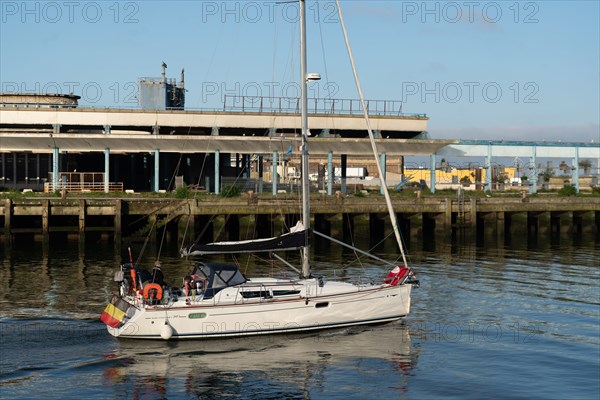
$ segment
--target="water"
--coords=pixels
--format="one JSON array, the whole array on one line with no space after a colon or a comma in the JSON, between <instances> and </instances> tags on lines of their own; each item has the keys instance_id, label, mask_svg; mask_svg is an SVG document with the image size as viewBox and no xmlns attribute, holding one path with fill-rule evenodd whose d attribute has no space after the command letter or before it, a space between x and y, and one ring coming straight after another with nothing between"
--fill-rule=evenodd
<instances>
[{"instance_id":1,"label":"water","mask_svg":"<svg viewBox=\"0 0 600 400\"><path fill-rule=\"evenodd\" d=\"M551 240L533 239L513 240L509 247L469 240L451 244L442 241L413 244L410 253L422 285L413 292L413 306L407 322L306 334L174 343L118 340L110 337L98 318L113 288L112 273L124 254L115 254L111 244L91 243L81 250L76 242L53 241L45 250L41 243L16 243L12 249L0 249L0 397L13 399L48 398L150 398L244 398L269 399L464 398L591 399L600 397L600 246L594 238L559 237ZM341 269L335 267L340 260L350 260L352 255L335 247L317 246L318 259L323 262L322 272L339 278L352 275L381 279L387 269L354 262ZM176 248L167 248L161 257L167 281L173 284L190 268L187 262L176 257ZM246 270L247 275L270 271L266 263ZM376 251L383 256L394 248L389 242ZM144 261L150 266L157 249L150 250Z\"/></svg>"}]
</instances>

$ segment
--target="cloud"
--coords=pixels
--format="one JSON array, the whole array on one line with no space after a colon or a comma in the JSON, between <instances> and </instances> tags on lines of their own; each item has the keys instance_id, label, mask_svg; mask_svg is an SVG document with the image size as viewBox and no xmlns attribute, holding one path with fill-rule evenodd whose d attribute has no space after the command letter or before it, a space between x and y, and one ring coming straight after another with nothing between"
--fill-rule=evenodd
<instances>
[{"instance_id":1,"label":"cloud","mask_svg":"<svg viewBox=\"0 0 600 400\"><path fill-rule=\"evenodd\" d=\"M575 142L600 142L600 124L591 123L582 125L519 125L459 127L439 128L434 130L430 130L431 137L437 139L464 139L487 140L508 140L531 141L552 141Z\"/></svg>"}]
</instances>

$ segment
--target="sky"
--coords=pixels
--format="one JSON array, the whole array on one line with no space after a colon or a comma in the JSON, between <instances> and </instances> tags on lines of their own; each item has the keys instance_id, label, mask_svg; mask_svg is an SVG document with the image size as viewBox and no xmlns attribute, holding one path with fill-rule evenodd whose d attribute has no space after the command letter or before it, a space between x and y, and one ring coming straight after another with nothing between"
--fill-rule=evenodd
<instances>
[{"instance_id":1,"label":"sky","mask_svg":"<svg viewBox=\"0 0 600 400\"><path fill-rule=\"evenodd\" d=\"M392 1L341 0L341 4L364 93L366 99L401 101L403 113L428 114L431 139L530 140L585 142L600 141L600 1ZM81 106L106 107L137 107L137 82L140 77L159 77L163 60L167 65L167 77L179 80L181 69L185 67L186 109L221 109L225 95L299 96L298 76L299 38L296 2L273 1L0 1L0 92L71 93L81 95ZM334 1L307 1L308 72L319 72L323 79L309 86L309 97L358 99Z\"/></svg>"}]
</instances>

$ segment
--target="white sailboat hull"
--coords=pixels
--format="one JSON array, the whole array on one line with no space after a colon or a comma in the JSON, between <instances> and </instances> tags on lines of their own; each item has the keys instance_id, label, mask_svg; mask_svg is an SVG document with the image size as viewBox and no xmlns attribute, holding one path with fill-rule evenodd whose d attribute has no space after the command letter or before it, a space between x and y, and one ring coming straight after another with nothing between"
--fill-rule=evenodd
<instances>
[{"instance_id":1,"label":"white sailboat hull","mask_svg":"<svg viewBox=\"0 0 600 400\"><path fill-rule=\"evenodd\" d=\"M118 329L108 327L109 333L116 337L146 339L165 339L165 324L170 339L196 339L256 335L319 330L339 327L380 323L403 319L409 313L412 284L392 285L354 285L338 282L328 282L321 286L316 278L298 282L287 282L279 281L269 284L250 281L243 285L224 289L212 298L196 301L192 298L181 298L169 304L152 306L140 304L127 311L130 318ZM259 298L245 298L242 293L256 293L269 294ZM299 292L291 295L276 295L287 292Z\"/></svg>"},{"instance_id":2,"label":"white sailboat hull","mask_svg":"<svg viewBox=\"0 0 600 400\"><path fill-rule=\"evenodd\" d=\"M309 176L307 80L317 78L316 74L306 74L306 25L304 0L299 0L301 43L301 109L302 221L288 233L275 238L203 244L195 243L183 252L184 255L220 255L224 254L268 252L298 272L301 280L281 280L266 278L248 280L235 265L222 265L214 263L198 262L191 274L184 277L184 289L170 288L164 284L161 271L157 278L135 265L123 265L115 276L115 282L119 282L122 296L115 296L100 317L113 336L125 338L156 339L198 339L308 331L394 321L406 317L410 310L411 287L419 285L406 261L394 212L385 184L382 185L392 224L402 256L402 264L395 265L381 284L357 285L341 282L325 282L312 278L310 263L310 214L309 199L310 187ZM302 271L296 269L274 252L301 249ZM379 156L359 85L358 86L374 156L380 176L384 176L378 162ZM191 293L194 295L182 297L180 292ZM361 253L366 253L351 246L343 244Z\"/></svg>"}]
</instances>

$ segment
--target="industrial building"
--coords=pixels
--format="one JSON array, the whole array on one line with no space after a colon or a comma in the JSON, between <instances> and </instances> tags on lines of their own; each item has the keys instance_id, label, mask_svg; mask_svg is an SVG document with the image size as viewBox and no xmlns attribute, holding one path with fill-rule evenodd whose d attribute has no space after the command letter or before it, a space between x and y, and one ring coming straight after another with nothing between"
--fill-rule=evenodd
<instances>
[{"instance_id":1,"label":"industrial building","mask_svg":"<svg viewBox=\"0 0 600 400\"><path fill-rule=\"evenodd\" d=\"M264 181L276 195L278 184L286 183L288 167L299 167L300 125L299 100L294 98L225 96L222 110L189 110L185 106L184 70L179 83L166 77L166 64L162 64L161 78L139 78L139 109L80 107L77 94L0 93L0 190L16 190L53 191L61 189L92 191L151 191L172 190L179 182L200 187L218 194L223 184L234 180L262 191ZM497 157L528 157L529 191L536 192L538 185L537 159L543 157L568 158L570 181L579 189L579 159L591 159L597 166L600 159L600 143L569 143L433 140L427 136L428 118L425 114L402 114L400 101L370 100L367 106L384 169L404 176L404 156L430 156L429 171L426 177L420 176L434 192L440 175L436 172L444 157L486 157L475 181L481 189L493 190L493 159ZM358 100L340 99L309 99L309 117L311 165L310 173L333 176L334 168L365 167L374 172L373 165L364 164L372 158L366 126ZM346 177L342 171L342 191ZM331 179L327 189L331 195Z\"/></svg>"}]
</instances>

